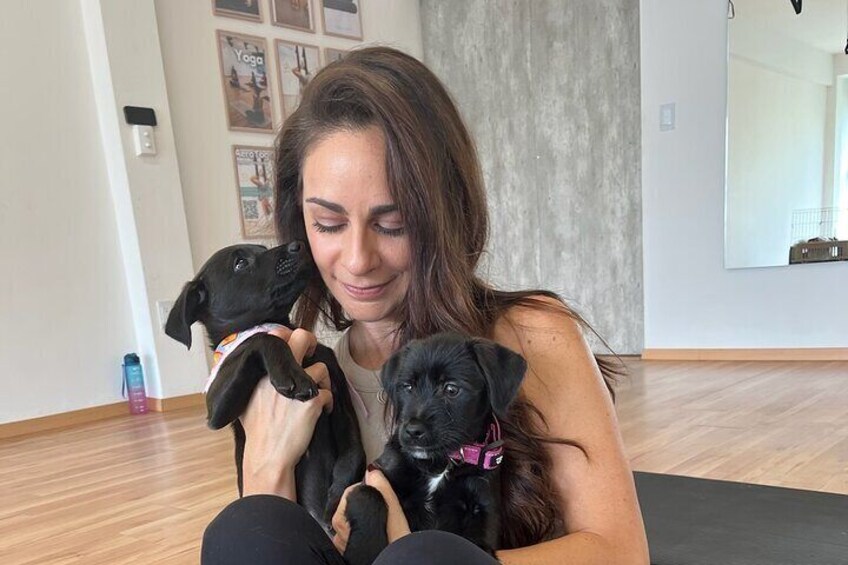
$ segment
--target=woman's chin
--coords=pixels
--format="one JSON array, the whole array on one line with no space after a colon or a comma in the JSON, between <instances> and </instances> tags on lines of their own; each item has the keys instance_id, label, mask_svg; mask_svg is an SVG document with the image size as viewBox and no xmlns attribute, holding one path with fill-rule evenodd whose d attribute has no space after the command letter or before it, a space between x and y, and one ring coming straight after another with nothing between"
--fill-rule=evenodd
<instances>
[{"instance_id":1,"label":"woman's chin","mask_svg":"<svg viewBox=\"0 0 848 565\"><path fill-rule=\"evenodd\" d=\"M358 322L364 322L368 323L389 321L394 318L391 315L392 309L386 305L372 303L370 304L353 304L343 305L345 311L349 319Z\"/></svg>"},{"instance_id":2,"label":"woman's chin","mask_svg":"<svg viewBox=\"0 0 848 565\"><path fill-rule=\"evenodd\" d=\"M348 298L340 303L348 318L353 321L370 323L375 322L384 322L394 320L393 312L396 310L394 302L387 300L375 301L367 302Z\"/></svg>"}]
</instances>

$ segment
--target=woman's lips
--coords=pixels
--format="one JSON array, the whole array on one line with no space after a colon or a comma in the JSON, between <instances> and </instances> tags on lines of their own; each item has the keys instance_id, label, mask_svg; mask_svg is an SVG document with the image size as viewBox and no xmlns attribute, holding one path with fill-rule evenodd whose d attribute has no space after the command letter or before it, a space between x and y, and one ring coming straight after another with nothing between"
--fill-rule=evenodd
<instances>
[{"instance_id":1,"label":"woman's lips","mask_svg":"<svg viewBox=\"0 0 848 565\"><path fill-rule=\"evenodd\" d=\"M350 285L343 283L341 283L348 294L357 299L372 299L380 297L384 292L387 287L394 279L380 285L364 287Z\"/></svg>"}]
</instances>

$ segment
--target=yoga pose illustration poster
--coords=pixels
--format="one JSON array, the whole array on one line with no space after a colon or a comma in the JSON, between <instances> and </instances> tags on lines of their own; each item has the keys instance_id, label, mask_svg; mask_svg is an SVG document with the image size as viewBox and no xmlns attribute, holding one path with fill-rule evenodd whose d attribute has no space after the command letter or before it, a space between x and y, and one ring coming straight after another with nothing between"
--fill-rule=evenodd
<instances>
[{"instance_id":1,"label":"yoga pose illustration poster","mask_svg":"<svg viewBox=\"0 0 848 565\"><path fill-rule=\"evenodd\" d=\"M273 116L266 62L266 42L264 38L250 36L219 30L217 36L221 76L227 112L228 127L232 130L237 130L273 133Z\"/></svg>"},{"instance_id":2,"label":"yoga pose illustration poster","mask_svg":"<svg viewBox=\"0 0 848 565\"><path fill-rule=\"evenodd\" d=\"M262 22L262 17L260 0L213 0L213 13L218 16L237 18L257 22Z\"/></svg>"},{"instance_id":3,"label":"yoga pose illustration poster","mask_svg":"<svg viewBox=\"0 0 848 565\"><path fill-rule=\"evenodd\" d=\"M311 0L271 0L272 12L272 23L275 25L299 30L314 33L314 23Z\"/></svg>"},{"instance_id":4,"label":"yoga pose illustration poster","mask_svg":"<svg viewBox=\"0 0 848 565\"><path fill-rule=\"evenodd\" d=\"M336 36L359 40L363 39L361 14L362 4L362 0L320 0L322 8L322 17L324 33L328 35Z\"/></svg>"},{"instance_id":5,"label":"yoga pose illustration poster","mask_svg":"<svg viewBox=\"0 0 848 565\"><path fill-rule=\"evenodd\" d=\"M278 71L282 100L283 120L287 119L294 111L300 103L302 91L319 70L320 66L319 51L318 47L300 43L294 43L280 40L276 40L275 44L277 53Z\"/></svg>"},{"instance_id":6,"label":"yoga pose illustration poster","mask_svg":"<svg viewBox=\"0 0 848 565\"><path fill-rule=\"evenodd\" d=\"M244 239L275 239L275 231L273 218L274 210L274 192L273 188L274 176L273 168L274 160L274 152L272 148L247 146L233 146L232 149L237 183L242 232Z\"/></svg>"}]
</instances>

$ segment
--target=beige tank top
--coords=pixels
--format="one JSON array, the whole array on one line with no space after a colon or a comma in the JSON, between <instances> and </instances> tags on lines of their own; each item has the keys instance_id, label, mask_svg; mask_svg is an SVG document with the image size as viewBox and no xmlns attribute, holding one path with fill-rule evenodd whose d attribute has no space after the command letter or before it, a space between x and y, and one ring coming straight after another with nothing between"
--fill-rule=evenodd
<instances>
[{"instance_id":1,"label":"beige tank top","mask_svg":"<svg viewBox=\"0 0 848 565\"><path fill-rule=\"evenodd\" d=\"M379 370L372 370L364 368L355 363L350 354L349 329L344 331L335 346L334 350L339 364L352 388L351 394L361 434L367 462L371 462L381 454L388 437L385 416L385 396L380 383Z\"/></svg>"}]
</instances>

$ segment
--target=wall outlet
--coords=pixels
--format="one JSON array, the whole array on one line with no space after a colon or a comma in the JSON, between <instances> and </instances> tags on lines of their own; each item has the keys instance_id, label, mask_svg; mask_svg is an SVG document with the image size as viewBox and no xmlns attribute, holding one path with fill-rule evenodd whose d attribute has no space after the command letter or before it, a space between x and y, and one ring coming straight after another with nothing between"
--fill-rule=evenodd
<instances>
[{"instance_id":1,"label":"wall outlet","mask_svg":"<svg viewBox=\"0 0 848 565\"><path fill-rule=\"evenodd\" d=\"M174 305L174 301L166 300L156 302L157 307L159 320L159 325L164 334L165 326L169 315Z\"/></svg>"}]
</instances>

